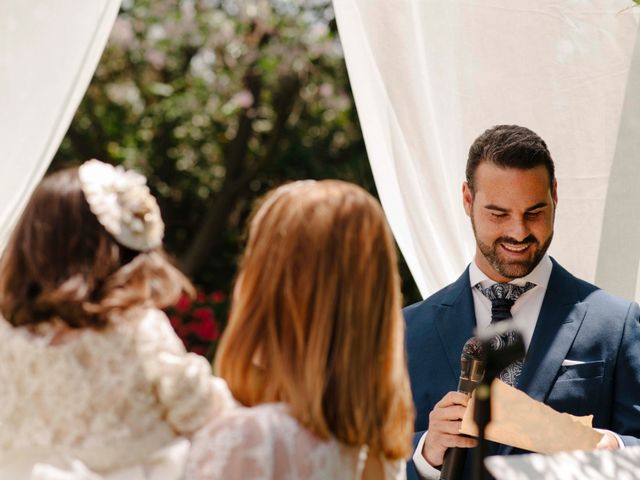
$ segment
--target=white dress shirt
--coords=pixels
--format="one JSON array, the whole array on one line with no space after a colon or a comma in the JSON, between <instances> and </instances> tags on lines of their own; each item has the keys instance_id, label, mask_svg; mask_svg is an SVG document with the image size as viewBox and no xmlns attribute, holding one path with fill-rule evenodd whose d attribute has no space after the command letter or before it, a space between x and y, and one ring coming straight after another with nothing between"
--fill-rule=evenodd
<instances>
[{"instance_id":1,"label":"white dress shirt","mask_svg":"<svg viewBox=\"0 0 640 480\"><path fill-rule=\"evenodd\" d=\"M523 287L528 281L536 286L521 295L511 308L512 320L522 336L527 350L532 337L545 295L552 269L552 262L546 254L535 268L528 275L508 282ZM482 272L475 262L470 263L469 276L473 297L477 329L481 330L487 327L491 322L491 302L477 287L478 283L484 289L497 283Z\"/></svg>"}]
</instances>

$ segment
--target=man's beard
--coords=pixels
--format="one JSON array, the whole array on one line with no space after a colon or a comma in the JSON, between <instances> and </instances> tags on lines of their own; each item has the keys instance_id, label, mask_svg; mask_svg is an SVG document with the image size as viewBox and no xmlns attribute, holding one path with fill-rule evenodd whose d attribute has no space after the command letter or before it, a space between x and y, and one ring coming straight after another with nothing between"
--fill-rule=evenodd
<instances>
[{"instance_id":1,"label":"man's beard","mask_svg":"<svg viewBox=\"0 0 640 480\"><path fill-rule=\"evenodd\" d=\"M492 268L504 278L513 279L524 277L530 273L538 264L545 254L548 249L553 237L553 230L542 245L535 236L530 235L522 241L517 241L510 237L500 237L494 241L492 245L488 245L484 243L476 236L476 242L480 251ZM514 245L532 245L528 248L533 248L533 254L530 258L521 261L507 260L500 255L499 250L501 243L506 243ZM475 226L472 220L472 224L475 234Z\"/></svg>"}]
</instances>

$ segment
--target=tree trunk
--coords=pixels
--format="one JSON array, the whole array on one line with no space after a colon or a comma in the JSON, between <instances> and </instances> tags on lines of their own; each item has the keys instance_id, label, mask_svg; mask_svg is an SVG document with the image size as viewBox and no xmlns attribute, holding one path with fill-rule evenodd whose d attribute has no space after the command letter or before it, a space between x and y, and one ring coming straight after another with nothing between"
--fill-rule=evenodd
<instances>
[{"instance_id":1,"label":"tree trunk","mask_svg":"<svg viewBox=\"0 0 640 480\"><path fill-rule=\"evenodd\" d=\"M264 155L252 165L248 165L247 158L248 143L253 133L251 116L248 111L243 112L238 131L227 151L226 160L227 167L225 179L221 190L209 203L202 224L181 261L180 265L184 273L189 276L196 275L205 264L208 257L219 243L227 226L229 217L235 208L238 200L248 188L250 183L275 157L286 129L286 124L295 104L300 86L300 80L296 77L288 77L281 82L281 89L274 98L274 106L276 117ZM246 83L256 100L262 83L250 74ZM257 108L255 102L252 108Z\"/></svg>"}]
</instances>

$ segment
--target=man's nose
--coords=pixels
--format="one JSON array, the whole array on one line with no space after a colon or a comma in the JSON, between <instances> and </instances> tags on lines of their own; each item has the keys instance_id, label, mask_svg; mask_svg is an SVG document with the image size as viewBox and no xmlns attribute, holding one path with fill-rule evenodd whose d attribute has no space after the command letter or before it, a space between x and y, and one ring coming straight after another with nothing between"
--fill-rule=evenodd
<instances>
[{"instance_id":1,"label":"man's nose","mask_svg":"<svg viewBox=\"0 0 640 480\"><path fill-rule=\"evenodd\" d=\"M509 226L508 236L512 237L514 239L519 242L523 241L529 236L530 232L528 228L524 219L514 219Z\"/></svg>"}]
</instances>

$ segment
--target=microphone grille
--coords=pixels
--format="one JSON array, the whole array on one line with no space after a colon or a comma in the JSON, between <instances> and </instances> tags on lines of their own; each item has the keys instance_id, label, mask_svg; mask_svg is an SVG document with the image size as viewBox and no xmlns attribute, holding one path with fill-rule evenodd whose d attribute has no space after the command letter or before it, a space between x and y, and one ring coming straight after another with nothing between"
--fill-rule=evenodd
<instances>
[{"instance_id":1,"label":"microphone grille","mask_svg":"<svg viewBox=\"0 0 640 480\"><path fill-rule=\"evenodd\" d=\"M484 349L482 343L478 338L474 336L468 339L463 348L462 354L475 359L482 359L484 353Z\"/></svg>"}]
</instances>

